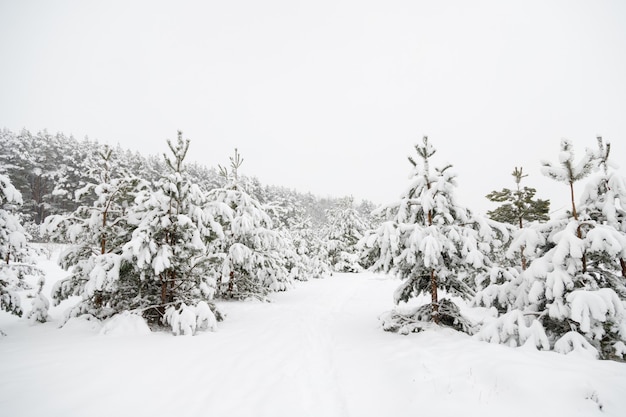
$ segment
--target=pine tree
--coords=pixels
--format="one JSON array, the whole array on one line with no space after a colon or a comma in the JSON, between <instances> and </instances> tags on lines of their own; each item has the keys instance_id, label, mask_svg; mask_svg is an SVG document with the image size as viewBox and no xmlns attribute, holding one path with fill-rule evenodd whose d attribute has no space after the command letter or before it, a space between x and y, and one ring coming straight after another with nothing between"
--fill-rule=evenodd
<instances>
[{"instance_id":1,"label":"pine tree","mask_svg":"<svg viewBox=\"0 0 626 417\"><path fill-rule=\"evenodd\" d=\"M621 234L626 234L626 180L613 169L609 156L611 147L610 143L604 144L602 138L598 136L598 157L601 170L600 174L591 179L585 188L581 198L582 206L581 210L584 214L584 221L592 221L598 225L609 226ZM594 266L598 267L599 263L608 264L606 269L614 269L611 265L618 263L622 278L626 280L626 262L623 255L617 254L617 259L594 259Z\"/></svg>"},{"instance_id":2,"label":"pine tree","mask_svg":"<svg viewBox=\"0 0 626 417\"><path fill-rule=\"evenodd\" d=\"M621 278L619 260L626 252L626 235L619 228L620 222L611 224L606 219L619 212L614 210L616 195L609 195L605 186L607 176L600 176L598 180L591 181L583 197L583 204L576 208L573 184L588 176L608 159L608 151L599 140L598 152L587 150L581 160L576 162L571 142L563 139L559 156L559 166L544 162L544 174L567 184L572 202L572 211L542 224L534 224L527 233L519 234L509 248L509 255L523 246L527 252L536 254L529 266L508 288L512 297L508 312L482 329L479 337L485 340L516 345L531 343L542 349L552 349L564 353L581 349L601 358L618 358L626 356L626 311L624 304L626 297L626 282Z\"/></svg>"},{"instance_id":3,"label":"pine tree","mask_svg":"<svg viewBox=\"0 0 626 417\"><path fill-rule=\"evenodd\" d=\"M15 188L8 177L0 174L0 254L4 264L0 270L0 309L21 316L22 314L21 302L16 290L24 285L15 272L8 268L12 252L14 253L26 243L22 226L19 221L10 211L6 206L10 204L21 204L22 200L21 194Z\"/></svg>"},{"instance_id":4,"label":"pine tree","mask_svg":"<svg viewBox=\"0 0 626 417\"><path fill-rule=\"evenodd\" d=\"M123 168L112 166L112 150L105 146L98 153L100 164L90 175L97 178L97 182L91 182L75 192L76 199L87 204L79 206L75 211L67 215L54 215L47 217L42 228L51 239L72 245L60 255L59 262L62 268L70 271L70 276L57 282L53 288L53 302L57 304L72 296L79 296L82 300L68 311L67 318L88 314L102 320L124 310L134 308L132 300L136 295L137 280L135 270L123 256L123 247L130 239L134 227L128 223L128 213L139 191L148 187L145 182L128 174Z\"/></svg>"},{"instance_id":5,"label":"pine tree","mask_svg":"<svg viewBox=\"0 0 626 417\"><path fill-rule=\"evenodd\" d=\"M321 278L331 273L326 260L325 252L319 231L314 230L311 219L307 214L302 201L296 192L283 187L269 186L264 188L263 196L269 202L263 206L270 217L275 228L279 232L284 243L283 255L285 262L285 266L291 279L295 280L306 281L310 278Z\"/></svg>"},{"instance_id":6,"label":"pine tree","mask_svg":"<svg viewBox=\"0 0 626 417\"><path fill-rule=\"evenodd\" d=\"M215 291L215 277L210 275L211 256L207 252L204 241L212 236L221 236L221 230L206 211L204 193L185 176L183 161L189 148L189 140L183 140L180 131L176 142L167 141L173 156L164 156L170 172L151 187L145 181L137 179L120 169L119 175L112 175L112 153L106 148L101 154L102 165L100 183L87 185L79 194L96 193L93 206L82 206L69 216L50 217L45 228L58 239L67 239L74 245L61 256L61 264L72 272L69 277L57 283L53 290L56 303L73 295L81 297L81 301L69 311L69 317L87 314L103 319L127 310L142 316L154 325L161 323L169 325L175 334L192 334L199 330L215 328L220 315L211 301Z\"/></svg>"},{"instance_id":7,"label":"pine tree","mask_svg":"<svg viewBox=\"0 0 626 417\"><path fill-rule=\"evenodd\" d=\"M185 172L183 163L191 142L182 138L182 132L178 132L177 142L167 141L172 156L163 155L170 173L157 182L155 189L142 192L136 199L136 204L129 214L129 222L135 226L131 240L123 246L123 256L136 270L135 282L139 283L134 300L141 304L133 306L152 322L160 321L171 326L173 334L193 334L198 330L215 329L217 320L221 319L221 315L212 302L216 288L216 278L212 271L213 257L207 249L205 242L223 237L222 229L206 209L206 197L197 185L191 182Z\"/></svg>"},{"instance_id":8,"label":"pine tree","mask_svg":"<svg viewBox=\"0 0 626 417\"><path fill-rule=\"evenodd\" d=\"M328 262L328 255L324 246L324 242L319 233L313 228L312 223L308 217L293 225L289 230L289 238L294 248L295 252L296 262L295 267L290 274L294 279L305 280L309 278L323 278L331 275L331 268Z\"/></svg>"},{"instance_id":9,"label":"pine tree","mask_svg":"<svg viewBox=\"0 0 626 417\"><path fill-rule=\"evenodd\" d=\"M24 279L26 275L39 276L40 287L43 286L44 280L43 272L36 267L30 258L36 251L27 243L27 235L18 216L14 214L16 206L22 204L22 195L13 185L9 177L0 173L0 302L0 309L19 316L23 314L20 298L17 291L31 288ZM36 316L38 321L45 321L47 317L47 301L40 290L35 298L41 302L34 305L32 310Z\"/></svg>"},{"instance_id":10,"label":"pine tree","mask_svg":"<svg viewBox=\"0 0 626 417\"><path fill-rule=\"evenodd\" d=\"M519 226L519 229L523 229L526 223L536 221L545 221L549 220L549 208L550 204L549 200L533 199L537 189L526 187L521 188L520 184L522 179L527 176L523 172L523 168L516 167L512 173L516 185L516 189L512 190L505 188L500 191L494 191L485 196L492 202L504 203L494 210L486 212L492 220ZM527 266L527 262L523 246L520 251L521 261L521 267L524 271Z\"/></svg>"},{"instance_id":11,"label":"pine tree","mask_svg":"<svg viewBox=\"0 0 626 417\"><path fill-rule=\"evenodd\" d=\"M369 228L366 224L357 210L354 206L354 201L352 197L346 197L338 202L336 206L326 212L328 223L324 232L324 237L326 249L331 267L335 272L360 272L364 269L360 264L360 253L357 244Z\"/></svg>"},{"instance_id":12,"label":"pine tree","mask_svg":"<svg viewBox=\"0 0 626 417\"><path fill-rule=\"evenodd\" d=\"M282 236L274 229L270 217L263 208L260 202L246 192L239 182L239 169L244 161L236 149L234 155L230 160L230 169L220 166L220 170L226 181L225 187L211 190L208 194L208 200L212 203L206 206L214 217L221 225L224 231L224 239L209 243L210 252L222 255L220 264L215 266L215 274L219 276L218 297L239 298L255 297L263 300L270 291L281 291L287 289L291 281L285 266L285 261L282 252L286 246Z\"/></svg>"},{"instance_id":13,"label":"pine tree","mask_svg":"<svg viewBox=\"0 0 626 417\"><path fill-rule=\"evenodd\" d=\"M584 155L578 163L575 164L573 148L571 141L565 139L561 141L561 150L559 156L560 167L545 161L542 164L542 173L547 176L557 181L569 184L572 211L571 209L571 214L574 220L578 221L578 214L576 209L575 200L574 184L587 176L597 167L596 160L596 156L593 151L587 149ZM576 227L576 234L579 240L582 238L581 224ZM584 254L581 259L583 272L586 272L586 258Z\"/></svg>"},{"instance_id":14,"label":"pine tree","mask_svg":"<svg viewBox=\"0 0 626 417\"><path fill-rule=\"evenodd\" d=\"M461 315L458 306L449 298L440 296L443 292L449 296L459 296L468 300L474 295L473 284L476 275L492 266L488 255L499 233L507 233L504 229L500 231L494 229L495 223L475 216L457 203L454 193L456 181L450 165L432 170L430 166L435 150L425 136L422 143L415 146L419 159L408 158L413 168L410 186L399 201L382 207L377 210L388 218L374 233L367 238L366 249L377 256L377 260L372 269L392 273L404 280L393 296L396 303L405 302L422 294L430 294L431 302L407 313L395 310L383 316L383 329L405 333L422 330L428 321L453 327L463 331L472 332L472 324Z\"/></svg>"},{"instance_id":15,"label":"pine tree","mask_svg":"<svg viewBox=\"0 0 626 417\"><path fill-rule=\"evenodd\" d=\"M549 220L549 210L550 202L547 200L535 199L536 189L528 187L521 188L521 180L529 175L523 173L523 167L515 167L512 175L514 179L516 186L515 190L505 188L500 191L493 191L486 196L491 202L506 203L493 210L486 213L492 219L501 222L516 225L521 229L524 227L524 223L536 221L545 221Z\"/></svg>"}]
</instances>

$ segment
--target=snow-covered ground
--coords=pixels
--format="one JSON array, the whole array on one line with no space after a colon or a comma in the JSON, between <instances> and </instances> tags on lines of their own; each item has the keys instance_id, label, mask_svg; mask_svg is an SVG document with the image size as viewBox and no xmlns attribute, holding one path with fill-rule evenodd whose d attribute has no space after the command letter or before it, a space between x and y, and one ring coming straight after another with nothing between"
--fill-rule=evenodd
<instances>
[{"instance_id":1,"label":"snow-covered ground","mask_svg":"<svg viewBox=\"0 0 626 417\"><path fill-rule=\"evenodd\" d=\"M167 333L150 333L127 318L114 326L76 320L58 330L66 304L52 309L52 322L36 325L0 312L0 328L8 335L0 339L0 415L14 417L24 416L103 417L120 416L256 416L345 416L364 417L433 415L444 416L626 416L626 364L489 344L444 328L406 336L381 331L377 316L392 307L392 293L399 281L381 275L365 274L339 274L327 279L299 283L290 291L271 295L273 302L225 302L218 304L227 317L216 332L206 332L193 337L175 337ZM63 275L53 260L43 260L40 266L49 271L47 287Z\"/></svg>"}]
</instances>

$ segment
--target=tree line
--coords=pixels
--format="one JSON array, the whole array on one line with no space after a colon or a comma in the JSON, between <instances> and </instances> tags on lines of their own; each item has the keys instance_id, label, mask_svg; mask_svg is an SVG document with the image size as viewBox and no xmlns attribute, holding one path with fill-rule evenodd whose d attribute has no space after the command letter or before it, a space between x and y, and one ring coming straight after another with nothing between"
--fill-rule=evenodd
<instances>
[{"instance_id":1,"label":"tree line","mask_svg":"<svg viewBox=\"0 0 626 417\"><path fill-rule=\"evenodd\" d=\"M456 178L448 165L435 168L431 162L436 150L426 137L415 148L417 156L410 159L413 170L412 185L400 201L380 207L377 212L386 219L365 240L365 249L374 261L374 269L392 273L404 280L393 296L399 305L423 295L430 295L430 301L409 309L403 306L386 313L382 317L383 329L404 333L417 332L434 325L446 325L473 335L482 340L515 346L528 345L541 349L565 353L582 350L595 357L623 359L626 353L626 180L618 174L609 160L611 146L598 137L596 149L587 149L577 160L571 141L561 141L557 163L543 162L542 174L565 184L564 191L571 196L571 210L552 219L547 216L549 205L547 201L534 199L535 189L519 186L525 176L521 167L512 171L516 188L492 192L486 197L502 204L485 218L458 204L455 196ZM461 298L474 307L488 307L492 317L477 324L462 313L458 302ZM585 189L581 196L574 196L574 183L586 180Z\"/></svg>"},{"instance_id":2,"label":"tree line","mask_svg":"<svg viewBox=\"0 0 626 417\"><path fill-rule=\"evenodd\" d=\"M82 315L103 319L127 310L140 314L154 325L168 324L174 333L193 333L201 328L212 328L221 315L212 300L227 298L266 298L270 292L287 290L294 281L321 277L336 271L361 271L354 244L368 226L366 222L373 204L363 201L358 207L351 198L335 199L319 198L277 186L262 186L258 180L238 174L244 158L236 150L227 166L216 169L184 163L191 143L179 132L176 140L168 141L170 154L149 158L87 140L79 141L61 134L51 136L44 132L34 135L24 131L16 135L4 129L1 177L3 184L2 212L13 220L5 224L6 239L1 240L4 263L0 277L3 310L22 314L15 291L26 286L23 276L35 249L27 241L44 239L69 244L58 262L70 275L55 285L51 301L56 304L75 295L82 298L68 313L67 319ZM30 311L35 320L46 321L48 304L43 294ZM337 225L352 217L358 230L350 226L351 237L337 236Z\"/></svg>"},{"instance_id":3,"label":"tree line","mask_svg":"<svg viewBox=\"0 0 626 417\"><path fill-rule=\"evenodd\" d=\"M377 207L366 201L357 206L351 197L330 201L278 187L267 186L238 174L244 159L236 150L227 165L214 170L184 163L190 142L180 134L169 143L170 153L159 158L147 158L87 141L72 142L73 151L19 146L20 138L32 145L47 134L13 134L5 130L0 179L3 226L0 243L6 264L0 271L1 308L19 314L21 310L16 292L23 287L23 274L37 274L36 267L24 260L33 253L24 224L36 224L41 235L69 245L59 261L70 275L55 285L51 298L54 304L75 295L82 300L69 311L67 318L86 314L101 320L123 311L135 312L156 326L167 325L176 335L214 328L222 317L214 300L229 298L266 298L270 292L287 290L298 280L327 276L334 272L378 271L395 275L403 281L392 297L398 307L381 315L382 329L408 334L437 326L448 326L489 342L563 352L582 351L599 358L622 359L626 356L626 184L610 161L611 146L600 138L577 159L571 141L562 140L557 163L543 162L542 174L564 184L564 191L571 196L571 210L549 218L549 201L535 198L536 189L521 185L527 176L519 166L512 173L514 188L491 192L486 197L499 205L485 216L460 205L455 197L456 177L450 165L434 166L435 148L426 137L414 147L416 154L408 158L412 175L409 189L398 200ZM39 285L33 297L30 319L45 321L48 302ZM484 309L486 317L478 323L461 310L467 306ZM573 184L584 181L584 193L576 197ZM57 134L57 144L69 140Z\"/></svg>"}]
</instances>

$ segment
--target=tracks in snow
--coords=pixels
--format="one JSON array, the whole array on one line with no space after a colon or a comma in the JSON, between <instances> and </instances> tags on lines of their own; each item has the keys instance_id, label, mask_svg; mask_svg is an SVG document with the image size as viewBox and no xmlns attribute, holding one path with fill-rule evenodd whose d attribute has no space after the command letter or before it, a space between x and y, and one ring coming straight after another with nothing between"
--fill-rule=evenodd
<instances>
[{"instance_id":1,"label":"tracks in snow","mask_svg":"<svg viewBox=\"0 0 626 417\"><path fill-rule=\"evenodd\" d=\"M243 395L232 410L214 410L221 412L236 412L240 415L271 416L282 415L350 417L353 407L345 390L350 391L358 381L366 380L376 358L364 357L363 352L371 353L367 338L368 331L363 338L363 328L367 328L378 336L382 333L378 326L376 305L382 297L374 291L377 300L367 299L371 291L362 291L364 285L376 284L391 288L388 281L377 280L371 275L338 274L325 280L302 283L292 291L276 295L274 303L262 305L255 303L228 303L223 306L229 316L212 342L219 343L218 338L233 347L231 354L221 359L228 361L228 368L233 370L227 391L235 390Z\"/></svg>"}]
</instances>

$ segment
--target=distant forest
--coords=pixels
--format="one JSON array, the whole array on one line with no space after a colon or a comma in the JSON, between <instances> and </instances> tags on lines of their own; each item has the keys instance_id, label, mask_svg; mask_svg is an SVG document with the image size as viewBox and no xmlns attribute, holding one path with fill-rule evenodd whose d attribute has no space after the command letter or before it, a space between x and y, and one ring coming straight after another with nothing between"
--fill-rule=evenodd
<instances>
[{"instance_id":1,"label":"distant forest","mask_svg":"<svg viewBox=\"0 0 626 417\"><path fill-rule=\"evenodd\" d=\"M17 208L25 225L40 225L49 215L73 212L79 205L89 204L93 196L85 195L79 203L75 193L87 184L97 182L100 171L101 153L106 145L87 138L80 140L62 133L51 134L44 130L35 134L27 130L16 133L4 128L0 133L0 173L7 175L22 194L24 204ZM241 176L240 181L246 192L266 206L266 210L278 216L284 216L297 211L303 217L309 219L313 228L318 230L328 224L327 211L352 202L352 197L321 197L276 185L264 185L255 177ZM125 149L118 144L112 150L110 165L114 176L116 171L125 170L128 174L142 178L150 182L155 182L167 172L163 155L145 155ZM226 180L216 167L209 167L196 163L185 164L185 170L192 181L205 191L224 186ZM364 218L369 219L375 203L363 201L354 207ZM35 227L30 227L34 239L38 238Z\"/></svg>"}]
</instances>

